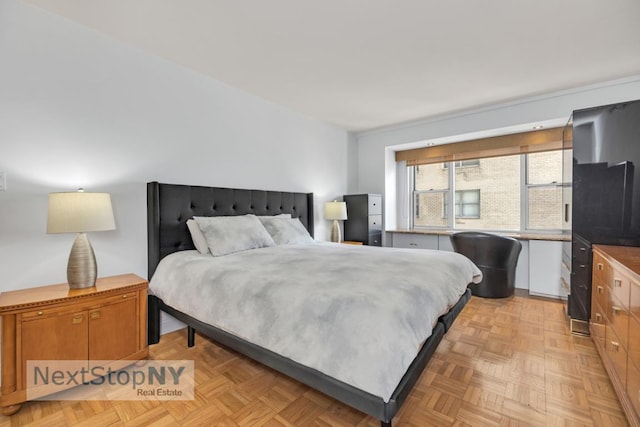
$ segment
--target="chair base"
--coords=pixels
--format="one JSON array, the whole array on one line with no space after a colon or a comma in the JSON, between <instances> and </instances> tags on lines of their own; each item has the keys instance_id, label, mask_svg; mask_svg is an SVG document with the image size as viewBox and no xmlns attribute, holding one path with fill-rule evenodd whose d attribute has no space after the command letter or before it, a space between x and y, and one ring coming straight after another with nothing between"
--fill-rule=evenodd
<instances>
[{"instance_id":1,"label":"chair base","mask_svg":"<svg viewBox=\"0 0 640 427\"><path fill-rule=\"evenodd\" d=\"M505 287L497 287L494 285L489 286L481 283L477 285L470 285L472 295L480 297L489 298L505 298L513 296L515 292L515 288Z\"/></svg>"}]
</instances>

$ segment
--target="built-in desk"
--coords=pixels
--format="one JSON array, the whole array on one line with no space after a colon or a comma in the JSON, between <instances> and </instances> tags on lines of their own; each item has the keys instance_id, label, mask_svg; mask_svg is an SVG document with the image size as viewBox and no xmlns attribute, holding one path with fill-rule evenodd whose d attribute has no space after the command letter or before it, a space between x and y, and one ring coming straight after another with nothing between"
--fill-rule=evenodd
<instances>
[{"instance_id":1,"label":"built-in desk","mask_svg":"<svg viewBox=\"0 0 640 427\"><path fill-rule=\"evenodd\" d=\"M496 233L497 234L517 238L522 244L522 250L519 257L516 272L516 288L529 290L529 294L557 298L566 298L567 290L563 289L560 284L562 252L562 242L571 241L571 236L562 234L540 233ZM449 236L456 232L460 232L465 230L398 229L394 230L387 230L387 245L400 248L429 249L453 251Z\"/></svg>"}]
</instances>

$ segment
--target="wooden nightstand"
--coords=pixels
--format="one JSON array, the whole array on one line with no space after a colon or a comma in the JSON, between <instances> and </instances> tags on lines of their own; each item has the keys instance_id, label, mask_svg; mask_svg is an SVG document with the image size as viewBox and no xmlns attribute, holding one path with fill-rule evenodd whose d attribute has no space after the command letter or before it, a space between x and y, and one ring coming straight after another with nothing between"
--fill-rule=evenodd
<instances>
[{"instance_id":1,"label":"wooden nightstand","mask_svg":"<svg viewBox=\"0 0 640 427\"><path fill-rule=\"evenodd\" d=\"M1 369L2 381L0 403L3 414L10 415L18 411L21 403L27 401L26 382L26 372L27 360L137 360L148 357L147 338L147 281L134 274L98 278L95 287L70 290L67 284L60 284L0 293L0 314L2 322L2 360Z\"/></svg>"}]
</instances>

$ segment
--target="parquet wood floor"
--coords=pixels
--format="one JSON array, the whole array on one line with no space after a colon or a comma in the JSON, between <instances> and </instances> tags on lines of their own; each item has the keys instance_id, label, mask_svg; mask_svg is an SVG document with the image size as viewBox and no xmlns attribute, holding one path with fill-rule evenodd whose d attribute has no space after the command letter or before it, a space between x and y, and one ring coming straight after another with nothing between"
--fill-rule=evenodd
<instances>
[{"instance_id":1,"label":"parquet wood floor","mask_svg":"<svg viewBox=\"0 0 640 427\"><path fill-rule=\"evenodd\" d=\"M560 301L516 296L508 299L492 300L473 297L446 336L401 410L393 421L395 426L627 426L626 420L594 346L590 338L570 336ZM379 426L379 422L324 395L198 336L195 348L186 348L186 329L162 336L161 343L150 347L151 357L157 359L194 359L196 368L196 398L192 401L173 402L105 401L29 402L14 416L0 418L0 427L36 425L57 426L75 425L96 427L103 426L197 426Z\"/></svg>"}]
</instances>

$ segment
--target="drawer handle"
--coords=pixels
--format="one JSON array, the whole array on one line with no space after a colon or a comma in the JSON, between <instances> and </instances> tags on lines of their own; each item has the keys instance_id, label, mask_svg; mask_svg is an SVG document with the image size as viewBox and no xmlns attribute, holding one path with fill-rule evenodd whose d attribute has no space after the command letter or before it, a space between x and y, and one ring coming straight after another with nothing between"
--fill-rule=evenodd
<instances>
[{"instance_id":1,"label":"drawer handle","mask_svg":"<svg viewBox=\"0 0 640 427\"><path fill-rule=\"evenodd\" d=\"M604 289L603 286L599 285L597 287L597 293L599 294L603 294Z\"/></svg>"},{"instance_id":2,"label":"drawer handle","mask_svg":"<svg viewBox=\"0 0 640 427\"><path fill-rule=\"evenodd\" d=\"M417 243L414 243L412 242L408 244L411 246L417 246Z\"/></svg>"},{"instance_id":3,"label":"drawer handle","mask_svg":"<svg viewBox=\"0 0 640 427\"><path fill-rule=\"evenodd\" d=\"M585 247L581 247L578 249L582 252L585 252L586 250L586 248Z\"/></svg>"},{"instance_id":4,"label":"drawer handle","mask_svg":"<svg viewBox=\"0 0 640 427\"><path fill-rule=\"evenodd\" d=\"M622 285L622 280L620 279L614 279L614 287L621 287Z\"/></svg>"},{"instance_id":5,"label":"drawer handle","mask_svg":"<svg viewBox=\"0 0 640 427\"><path fill-rule=\"evenodd\" d=\"M38 311L37 314L38 316L42 316L44 314L43 311Z\"/></svg>"},{"instance_id":6,"label":"drawer handle","mask_svg":"<svg viewBox=\"0 0 640 427\"><path fill-rule=\"evenodd\" d=\"M77 314L72 317L72 324L78 324L82 323L83 319L83 314Z\"/></svg>"},{"instance_id":7,"label":"drawer handle","mask_svg":"<svg viewBox=\"0 0 640 427\"><path fill-rule=\"evenodd\" d=\"M613 314L615 315L619 315L621 311L621 308L614 306L613 305L612 310Z\"/></svg>"},{"instance_id":8,"label":"drawer handle","mask_svg":"<svg viewBox=\"0 0 640 427\"><path fill-rule=\"evenodd\" d=\"M603 264L601 263L597 263L597 270L601 270L599 271L603 270Z\"/></svg>"},{"instance_id":9,"label":"drawer handle","mask_svg":"<svg viewBox=\"0 0 640 427\"><path fill-rule=\"evenodd\" d=\"M619 351L619 343L614 341L611 341L611 345L613 349L617 352Z\"/></svg>"},{"instance_id":10,"label":"drawer handle","mask_svg":"<svg viewBox=\"0 0 640 427\"><path fill-rule=\"evenodd\" d=\"M601 322L602 318L602 315L600 313L596 313L595 316L597 322Z\"/></svg>"},{"instance_id":11,"label":"drawer handle","mask_svg":"<svg viewBox=\"0 0 640 427\"><path fill-rule=\"evenodd\" d=\"M128 297L127 296L129 295L126 294L122 295L123 300L124 299Z\"/></svg>"},{"instance_id":12,"label":"drawer handle","mask_svg":"<svg viewBox=\"0 0 640 427\"><path fill-rule=\"evenodd\" d=\"M91 313L90 317L92 320L99 319L101 316L100 311L94 311L92 312Z\"/></svg>"}]
</instances>

